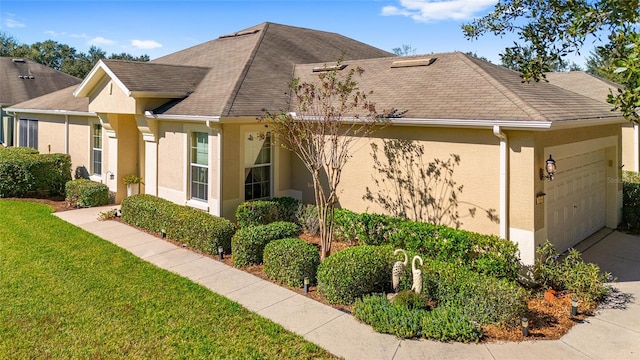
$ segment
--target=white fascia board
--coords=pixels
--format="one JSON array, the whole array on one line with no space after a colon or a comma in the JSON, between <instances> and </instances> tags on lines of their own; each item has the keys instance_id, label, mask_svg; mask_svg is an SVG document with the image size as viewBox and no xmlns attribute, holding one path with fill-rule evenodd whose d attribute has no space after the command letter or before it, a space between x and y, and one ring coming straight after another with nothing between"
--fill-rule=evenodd
<instances>
[{"instance_id":1,"label":"white fascia board","mask_svg":"<svg viewBox=\"0 0 640 360\"><path fill-rule=\"evenodd\" d=\"M6 108L5 111L10 111L16 113L26 114L30 113L39 114L65 115L78 116L92 116L97 117L97 114L93 112L71 111L69 110L60 110L38 109L32 109L10 108Z\"/></svg>"},{"instance_id":2,"label":"white fascia board","mask_svg":"<svg viewBox=\"0 0 640 360\"><path fill-rule=\"evenodd\" d=\"M99 71L101 70L115 82L127 96L131 96L131 92L104 63L101 59L98 62L73 93L74 97L86 97L92 87L99 82L99 79L95 79L96 76L100 76Z\"/></svg>"},{"instance_id":3,"label":"white fascia board","mask_svg":"<svg viewBox=\"0 0 640 360\"><path fill-rule=\"evenodd\" d=\"M186 97L188 94L181 92L161 92L139 91L129 91L129 96L137 98L177 98L177 99Z\"/></svg>"},{"instance_id":4,"label":"white fascia board","mask_svg":"<svg viewBox=\"0 0 640 360\"><path fill-rule=\"evenodd\" d=\"M149 119L162 120L172 120L192 122L204 122L208 121L217 123L220 122L220 116L205 116L183 115L172 115L154 114L150 111L145 111L145 117Z\"/></svg>"}]
</instances>

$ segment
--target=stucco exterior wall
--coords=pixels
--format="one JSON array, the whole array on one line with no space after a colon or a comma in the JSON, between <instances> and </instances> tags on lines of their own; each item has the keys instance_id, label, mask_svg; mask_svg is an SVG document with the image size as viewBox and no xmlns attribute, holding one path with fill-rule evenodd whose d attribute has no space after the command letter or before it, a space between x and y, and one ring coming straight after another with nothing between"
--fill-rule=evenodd
<instances>
[{"instance_id":1,"label":"stucco exterior wall","mask_svg":"<svg viewBox=\"0 0 640 360\"><path fill-rule=\"evenodd\" d=\"M99 113L111 113L134 114L136 113L136 103L134 98L128 96L114 81L107 77L105 77L96 87L91 93L89 97L89 111Z\"/></svg>"},{"instance_id":2,"label":"stucco exterior wall","mask_svg":"<svg viewBox=\"0 0 640 360\"><path fill-rule=\"evenodd\" d=\"M455 219L445 215L439 222L453 227L458 220L460 227L468 230L497 235L499 231L499 225L496 219L489 219L488 212L498 217L499 201L499 139L488 129L484 130L406 127L402 126L391 126L374 133L372 139L359 139L353 147L352 155L344 169L339 190L339 206L358 212L368 212L400 215L403 211L399 198L398 182L387 175L389 170L401 172L400 178L411 168L414 176L413 183L417 189L434 188L429 194L442 202L434 209L417 214L412 212L409 206L403 210L409 218L426 221L438 211L451 206L459 216ZM429 178L423 178L418 171L427 169L436 159L443 162L454 160L454 156L459 157L459 164L454 166L451 179L455 182L457 201L450 201L447 196L440 195L444 189L442 183L443 178L433 175ZM296 157L292 155L292 187L302 192L302 197L305 202L313 202L313 190L309 185L311 181L309 174ZM415 192L403 191L404 204L420 204L422 199ZM405 142L388 141L389 139L401 139ZM389 155L384 155L386 142ZM402 156L414 153L414 158ZM374 153L377 157L378 163L374 160Z\"/></svg>"},{"instance_id":3,"label":"stucco exterior wall","mask_svg":"<svg viewBox=\"0 0 640 360\"><path fill-rule=\"evenodd\" d=\"M621 134L622 138L622 164L624 164L624 170L637 172L640 171L640 168L638 163L640 160L636 158L636 154L640 149L637 148L640 147L636 139L634 127L632 123L627 123L622 126Z\"/></svg>"},{"instance_id":4,"label":"stucco exterior wall","mask_svg":"<svg viewBox=\"0 0 640 360\"><path fill-rule=\"evenodd\" d=\"M183 177L185 176L186 166L184 153L186 150L186 136L183 132L183 124L179 122L169 122L163 121L158 124L158 187L181 192L184 191Z\"/></svg>"}]
</instances>

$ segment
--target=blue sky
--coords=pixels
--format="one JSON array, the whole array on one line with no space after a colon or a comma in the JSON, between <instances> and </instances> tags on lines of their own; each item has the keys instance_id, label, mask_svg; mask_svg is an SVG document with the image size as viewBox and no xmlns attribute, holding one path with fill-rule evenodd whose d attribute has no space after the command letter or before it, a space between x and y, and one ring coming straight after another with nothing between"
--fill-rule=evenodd
<instances>
[{"instance_id":1,"label":"blue sky","mask_svg":"<svg viewBox=\"0 0 640 360\"><path fill-rule=\"evenodd\" d=\"M474 41L465 40L459 25L490 12L497 0L364 0L350 1L328 0L284 0L280 1L252 0L225 1L219 0L180 1L172 0L140 0L118 1L114 0L62 1L0 0L0 30L17 38L20 42L29 44L50 39L69 45L84 53L95 44L109 54L125 52L135 55L147 54L153 59L266 21L338 33L388 51L406 44L415 49L417 54L454 51L472 51L496 63L505 46L510 46L515 38L500 38L489 35Z\"/></svg>"}]
</instances>

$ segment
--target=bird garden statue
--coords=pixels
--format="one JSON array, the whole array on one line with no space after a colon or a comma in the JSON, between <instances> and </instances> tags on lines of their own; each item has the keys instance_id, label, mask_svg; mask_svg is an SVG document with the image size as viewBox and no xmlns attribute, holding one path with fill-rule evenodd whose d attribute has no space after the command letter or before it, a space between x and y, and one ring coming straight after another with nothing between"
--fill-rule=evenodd
<instances>
[{"instance_id":1,"label":"bird garden statue","mask_svg":"<svg viewBox=\"0 0 640 360\"><path fill-rule=\"evenodd\" d=\"M423 259L419 256L414 256L412 260L412 264L413 284L411 290L418 294L421 294L422 290L422 272L420 268L418 268L423 266ZM420 264L419 267L416 267L416 260L418 260Z\"/></svg>"},{"instance_id":2,"label":"bird garden statue","mask_svg":"<svg viewBox=\"0 0 640 360\"><path fill-rule=\"evenodd\" d=\"M404 257L404 261L396 261L392 268L392 286L395 293L399 291L400 278L401 279L404 269L408 264L408 256L405 250L401 249L397 249L394 251L394 255L397 255L398 253L402 253Z\"/></svg>"}]
</instances>

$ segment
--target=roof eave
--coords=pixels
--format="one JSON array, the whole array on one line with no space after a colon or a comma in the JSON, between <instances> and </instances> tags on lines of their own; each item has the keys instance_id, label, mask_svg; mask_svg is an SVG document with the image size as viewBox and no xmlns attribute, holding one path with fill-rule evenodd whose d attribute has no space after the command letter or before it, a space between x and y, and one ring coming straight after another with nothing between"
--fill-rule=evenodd
<instances>
[{"instance_id":1,"label":"roof eave","mask_svg":"<svg viewBox=\"0 0 640 360\"><path fill-rule=\"evenodd\" d=\"M190 115L175 115L155 114L150 111L146 111L145 114L146 118L150 119L161 120L183 121L196 122L203 122L201 121L209 122L213 122L217 123L220 122L220 116L212 116Z\"/></svg>"},{"instance_id":2,"label":"roof eave","mask_svg":"<svg viewBox=\"0 0 640 360\"><path fill-rule=\"evenodd\" d=\"M127 96L131 96L131 92L118 78L108 67L102 60L99 60L94 67L84 79L73 93L73 97L88 97L92 89L99 83L102 78L103 74L100 73L101 71L112 79L121 89Z\"/></svg>"},{"instance_id":3,"label":"roof eave","mask_svg":"<svg viewBox=\"0 0 640 360\"><path fill-rule=\"evenodd\" d=\"M5 111L16 113L29 113L40 114L61 115L84 116L97 116L97 113L87 111L87 112L82 111L64 110L37 109L10 108L5 108Z\"/></svg>"},{"instance_id":4,"label":"roof eave","mask_svg":"<svg viewBox=\"0 0 640 360\"><path fill-rule=\"evenodd\" d=\"M129 91L128 95L137 98L167 98L178 99L186 97L190 94L189 93L181 92L165 92L143 91Z\"/></svg>"}]
</instances>

